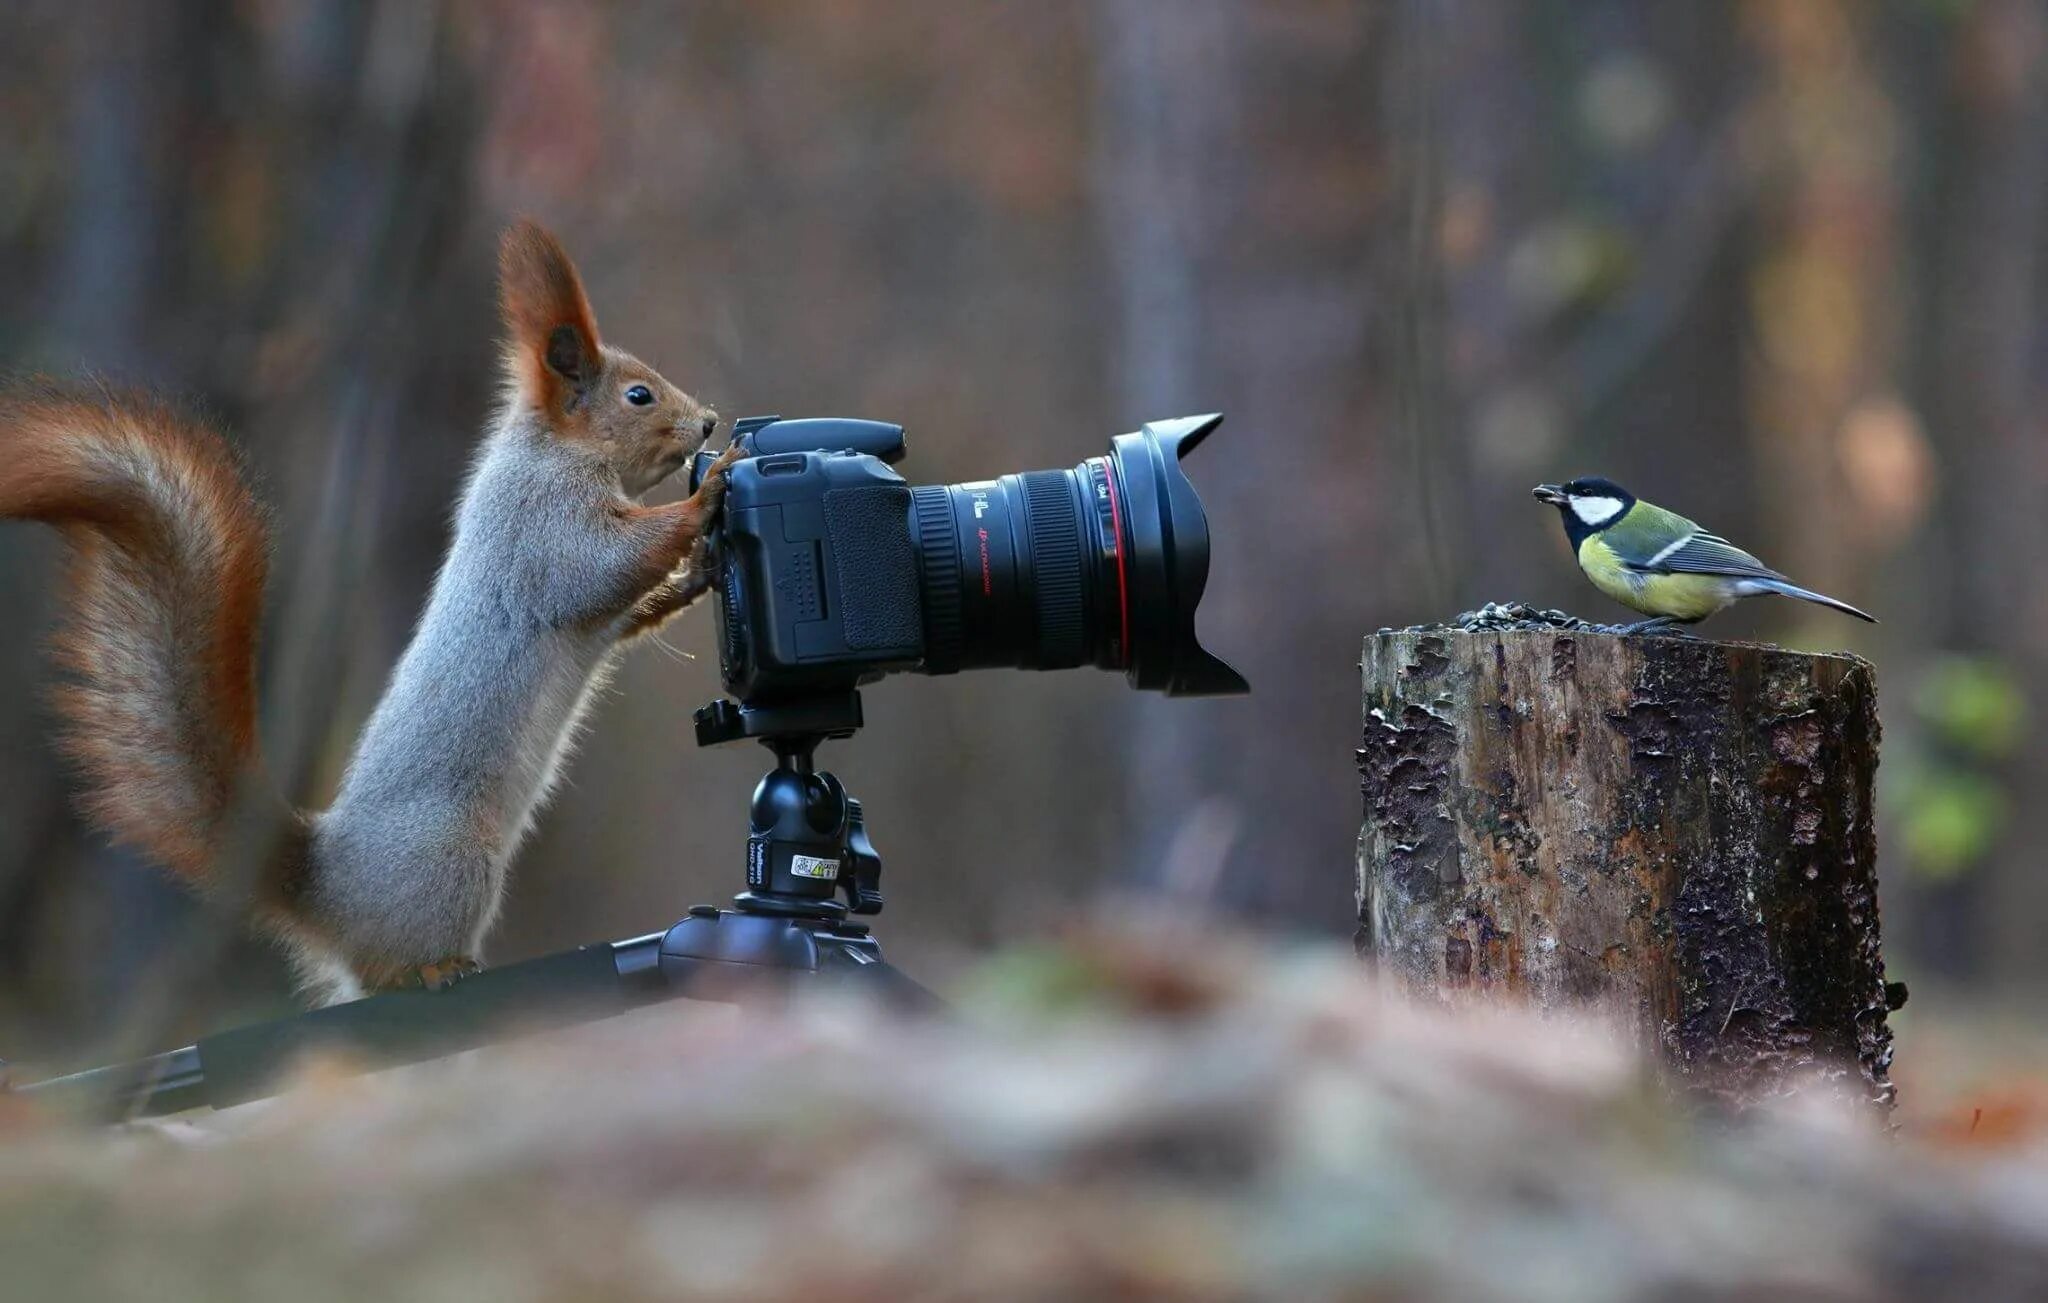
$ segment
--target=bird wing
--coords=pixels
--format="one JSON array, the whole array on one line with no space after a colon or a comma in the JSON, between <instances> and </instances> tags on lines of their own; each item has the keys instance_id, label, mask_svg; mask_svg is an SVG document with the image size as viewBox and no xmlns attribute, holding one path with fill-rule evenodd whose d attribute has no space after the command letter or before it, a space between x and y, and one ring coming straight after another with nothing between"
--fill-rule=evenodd
<instances>
[{"instance_id":1,"label":"bird wing","mask_svg":"<svg viewBox=\"0 0 2048 1303\"><path fill-rule=\"evenodd\" d=\"M1600 538L1624 565L1639 570L1651 569L1653 559L1670 552L1673 545L1700 533L1700 528L1695 522L1647 502L1637 500L1620 519L1600 532Z\"/></svg>"},{"instance_id":2,"label":"bird wing","mask_svg":"<svg viewBox=\"0 0 2048 1303\"><path fill-rule=\"evenodd\" d=\"M1700 530L1663 553L1636 564L1635 568L1653 573L1683 573L1783 581L1785 576L1769 568L1757 558L1721 537Z\"/></svg>"},{"instance_id":3,"label":"bird wing","mask_svg":"<svg viewBox=\"0 0 2048 1303\"><path fill-rule=\"evenodd\" d=\"M1726 539L1705 530L1694 521L1639 499L1623 518L1598 535L1626 568L1641 574L1689 574L1782 581L1786 578Z\"/></svg>"}]
</instances>

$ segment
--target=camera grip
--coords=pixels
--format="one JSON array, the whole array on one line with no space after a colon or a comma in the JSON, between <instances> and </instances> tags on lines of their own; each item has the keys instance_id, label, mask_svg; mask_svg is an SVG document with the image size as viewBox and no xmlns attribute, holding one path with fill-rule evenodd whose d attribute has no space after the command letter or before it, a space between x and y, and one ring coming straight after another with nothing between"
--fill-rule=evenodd
<instances>
[{"instance_id":1,"label":"camera grip","mask_svg":"<svg viewBox=\"0 0 2048 1303\"><path fill-rule=\"evenodd\" d=\"M904 484L882 484L830 490L822 498L830 554L837 572L845 644L856 650L908 649L913 655L922 643L922 616L917 581L917 556L910 536L911 490Z\"/></svg>"}]
</instances>

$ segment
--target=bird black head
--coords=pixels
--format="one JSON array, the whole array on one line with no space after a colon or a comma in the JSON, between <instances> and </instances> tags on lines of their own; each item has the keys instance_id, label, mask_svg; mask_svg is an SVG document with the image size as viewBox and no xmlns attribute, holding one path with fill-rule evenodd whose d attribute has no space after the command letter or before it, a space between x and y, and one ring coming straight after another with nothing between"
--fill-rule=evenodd
<instances>
[{"instance_id":1,"label":"bird black head","mask_svg":"<svg viewBox=\"0 0 2048 1303\"><path fill-rule=\"evenodd\" d=\"M1636 501L1634 495L1610 480L1600 477L1580 477L1558 485L1538 485L1532 492L1537 499L1554 505L1559 508L1568 535L1574 548L1588 535L1612 524L1626 514Z\"/></svg>"}]
</instances>

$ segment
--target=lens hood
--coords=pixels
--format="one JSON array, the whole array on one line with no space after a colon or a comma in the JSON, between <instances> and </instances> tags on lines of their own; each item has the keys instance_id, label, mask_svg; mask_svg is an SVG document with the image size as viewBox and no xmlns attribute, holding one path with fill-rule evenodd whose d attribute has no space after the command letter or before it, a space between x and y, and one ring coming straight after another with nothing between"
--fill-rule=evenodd
<instances>
[{"instance_id":1,"label":"lens hood","mask_svg":"<svg viewBox=\"0 0 2048 1303\"><path fill-rule=\"evenodd\" d=\"M1249 684L1237 671L1200 645L1194 619L1208 576L1210 542L1205 510L1179 462L1223 422L1220 413L1148 422L1140 431L1114 437L1111 455L1125 500L1123 526L1131 547L1123 562L1131 570L1124 588L1130 604L1131 637L1127 678L1136 689L1162 690L1169 696L1234 695L1249 693Z\"/></svg>"}]
</instances>

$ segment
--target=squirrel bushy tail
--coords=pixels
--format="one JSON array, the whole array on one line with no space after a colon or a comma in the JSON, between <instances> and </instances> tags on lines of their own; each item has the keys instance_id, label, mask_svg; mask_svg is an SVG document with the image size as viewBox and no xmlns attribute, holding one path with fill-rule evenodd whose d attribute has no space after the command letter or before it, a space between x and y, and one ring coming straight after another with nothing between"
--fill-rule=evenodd
<instances>
[{"instance_id":1,"label":"squirrel bushy tail","mask_svg":"<svg viewBox=\"0 0 2048 1303\"><path fill-rule=\"evenodd\" d=\"M298 820L270 788L258 758L255 661L267 560L267 526L226 442L216 431L150 395L34 379L0 388L0 516L47 522L61 533L69 549L68 608L53 647L64 680L54 693L64 749L83 771L83 807L101 828L197 887L212 888L232 817L253 814L293 827Z\"/></svg>"}]
</instances>

